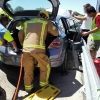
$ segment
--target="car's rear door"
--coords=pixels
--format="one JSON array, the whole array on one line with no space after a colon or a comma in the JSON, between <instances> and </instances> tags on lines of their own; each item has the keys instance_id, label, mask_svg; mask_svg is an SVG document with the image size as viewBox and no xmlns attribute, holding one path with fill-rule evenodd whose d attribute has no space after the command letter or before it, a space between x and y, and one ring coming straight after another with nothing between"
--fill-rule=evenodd
<instances>
[{"instance_id":1,"label":"car's rear door","mask_svg":"<svg viewBox=\"0 0 100 100\"><path fill-rule=\"evenodd\" d=\"M50 55L50 61L51 61L53 65L51 66L57 66L55 65L60 66L61 65L64 59L64 57L66 50L66 46L68 45L65 45L65 43L66 37L62 38L60 37L56 37L50 44L48 47ZM60 34L65 34L65 28L64 24L62 20L62 19L61 17L58 21L57 19L57 23L58 29Z\"/></svg>"}]
</instances>

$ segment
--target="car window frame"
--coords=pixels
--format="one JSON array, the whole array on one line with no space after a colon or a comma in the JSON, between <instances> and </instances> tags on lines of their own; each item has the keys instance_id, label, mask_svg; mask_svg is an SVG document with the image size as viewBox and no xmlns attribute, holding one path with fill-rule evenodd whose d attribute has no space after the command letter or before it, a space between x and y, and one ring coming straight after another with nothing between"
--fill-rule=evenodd
<instances>
[{"instance_id":1,"label":"car window frame","mask_svg":"<svg viewBox=\"0 0 100 100\"><path fill-rule=\"evenodd\" d=\"M62 32L60 33L66 33L66 29L63 21L63 18L60 18L58 22L59 31ZM64 29L64 32L61 30L63 29L59 27L59 23L61 19L61 21Z\"/></svg>"},{"instance_id":2,"label":"car window frame","mask_svg":"<svg viewBox=\"0 0 100 100\"><path fill-rule=\"evenodd\" d=\"M79 22L72 18L67 18L66 21L68 25L70 31L71 30L78 32L79 26L78 24L78 26L75 24ZM72 20L74 24L73 24L75 29L71 29L69 20ZM78 28L78 29L77 30L77 28Z\"/></svg>"}]
</instances>

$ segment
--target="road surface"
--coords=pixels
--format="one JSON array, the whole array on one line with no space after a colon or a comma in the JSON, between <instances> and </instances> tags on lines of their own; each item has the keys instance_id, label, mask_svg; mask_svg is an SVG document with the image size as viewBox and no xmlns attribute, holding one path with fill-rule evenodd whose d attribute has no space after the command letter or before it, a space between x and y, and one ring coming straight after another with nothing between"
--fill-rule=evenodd
<instances>
[{"instance_id":1,"label":"road surface","mask_svg":"<svg viewBox=\"0 0 100 100\"><path fill-rule=\"evenodd\" d=\"M51 70L50 81L52 81L53 85L60 89L61 89L61 93L54 99L57 100L85 100L84 98L83 87L82 89L83 85L83 73L81 71L69 70L69 74L64 76L62 76L60 71L56 68L54 68ZM11 100L14 92L15 90L15 85L16 87L19 72L19 68L14 66L10 66L5 65L1 66L0 67L0 85L6 92L6 100ZM36 70L35 75L35 79L34 84L36 88L37 91L38 89L39 78L39 74L38 70ZM71 51L68 56L69 60L68 58L68 67L72 67L74 66L73 61L71 54ZM19 94L19 96L23 96L25 92L23 90L23 79L22 77L21 84Z\"/></svg>"}]
</instances>

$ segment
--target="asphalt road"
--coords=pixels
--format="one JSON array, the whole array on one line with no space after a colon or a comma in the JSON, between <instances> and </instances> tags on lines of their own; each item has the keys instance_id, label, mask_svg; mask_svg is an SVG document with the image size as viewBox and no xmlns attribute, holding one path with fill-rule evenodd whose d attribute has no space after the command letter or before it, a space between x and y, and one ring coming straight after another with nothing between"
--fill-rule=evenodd
<instances>
[{"instance_id":1,"label":"asphalt road","mask_svg":"<svg viewBox=\"0 0 100 100\"><path fill-rule=\"evenodd\" d=\"M83 73L79 71L71 70L69 70L69 74L64 76L62 76L61 72L57 68L53 68L51 71L50 80L53 84L55 86L60 89L61 89L61 93L54 99L57 100L84 100L84 95L82 87L83 85ZM15 90L16 84L17 86L17 81L19 72L19 68L14 66L10 66L4 65L2 66L0 66L0 85L6 92L6 100L12 100L12 97ZM35 70L35 79L34 84L36 88L34 89L38 90L39 76L39 71L37 70ZM24 86L23 81L23 77L21 80L20 90L18 95L21 96L23 96L25 94L23 86ZM72 67L74 66L72 57L71 56L69 52L68 59L69 57L68 62L68 67Z\"/></svg>"},{"instance_id":2,"label":"asphalt road","mask_svg":"<svg viewBox=\"0 0 100 100\"><path fill-rule=\"evenodd\" d=\"M52 68L50 77L50 81L52 82L54 86L60 89L61 89L61 93L54 99L57 100L85 100L85 96L83 92L83 73L79 71L71 70L67 71L70 73L68 75L62 76L60 71L56 68ZM15 90L16 84L17 86L17 81L19 73L19 67L14 66L10 66L5 65L1 66L0 67L0 86L5 90L6 94L6 100L12 100L13 95ZM67 67L69 68L73 68L74 66L72 54L69 50L68 55L68 60ZM38 83L39 85L39 71L37 70L35 70L35 79L34 83L35 87L35 91L37 91L39 86ZM22 76L20 88L18 96L22 96L27 93L25 92L23 87L24 85L23 81L23 77ZM100 48L97 54L97 57L100 57ZM0 100L4 100L2 99L0 98Z\"/></svg>"}]
</instances>

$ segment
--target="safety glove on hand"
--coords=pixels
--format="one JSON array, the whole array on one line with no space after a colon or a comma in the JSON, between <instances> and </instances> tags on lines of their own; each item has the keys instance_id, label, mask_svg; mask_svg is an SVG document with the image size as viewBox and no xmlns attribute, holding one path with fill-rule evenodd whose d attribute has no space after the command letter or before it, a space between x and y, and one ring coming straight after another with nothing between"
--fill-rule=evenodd
<instances>
[{"instance_id":1,"label":"safety glove on hand","mask_svg":"<svg viewBox=\"0 0 100 100\"><path fill-rule=\"evenodd\" d=\"M12 51L18 54L22 52L20 49L16 50L15 49Z\"/></svg>"}]
</instances>

